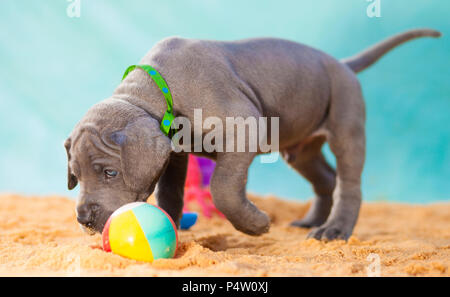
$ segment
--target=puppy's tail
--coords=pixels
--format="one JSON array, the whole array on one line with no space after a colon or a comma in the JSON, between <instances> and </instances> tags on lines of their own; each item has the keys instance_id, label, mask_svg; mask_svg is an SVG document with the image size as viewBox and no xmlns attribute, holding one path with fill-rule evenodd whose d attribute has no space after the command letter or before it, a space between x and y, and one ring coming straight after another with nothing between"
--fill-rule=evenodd
<instances>
[{"instance_id":1,"label":"puppy's tail","mask_svg":"<svg viewBox=\"0 0 450 297\"><path fill-rule=\"evenodd\" d=\"M360 72L370 66L374 63L385 54L394 48L401 44L413 39L423 37L433 37L437 38L441 36L441 33L438 31L430 29L415 29L396 35L385 40L375 45L352 57L341 60L341 62L345 64L350 68L356 73Z\"/></svg>"}]
</instances>

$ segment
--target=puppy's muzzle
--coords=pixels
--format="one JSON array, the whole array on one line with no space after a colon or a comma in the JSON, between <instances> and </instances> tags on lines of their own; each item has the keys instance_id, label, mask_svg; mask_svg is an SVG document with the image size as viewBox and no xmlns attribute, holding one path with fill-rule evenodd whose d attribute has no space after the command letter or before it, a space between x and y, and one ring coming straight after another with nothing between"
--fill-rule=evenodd
<instances>
[{"instance_id":1,"label":"puppy's muzzle","mask_svg":"<svg viewBox=\"0 0 450 297\"><path fill-rule=\"evenodd\" d=\"M97 204L93 204L89 203L90 204L82 204L77 207L77 220L78 222L81 226L83 230L84 231L90 234L95 233L94 229L94 225L99 207Z\"/></svg>"}]
</instances>

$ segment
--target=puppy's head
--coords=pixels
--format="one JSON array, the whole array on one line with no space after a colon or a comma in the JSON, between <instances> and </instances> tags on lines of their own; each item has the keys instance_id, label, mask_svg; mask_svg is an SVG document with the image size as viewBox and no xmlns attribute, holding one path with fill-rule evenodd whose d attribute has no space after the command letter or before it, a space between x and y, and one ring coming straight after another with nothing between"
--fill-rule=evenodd
<instances>
[{"instance_id":1,"label":"puppy's head","mask_svg":"<svg viewBox=\"0 0 450 297\"><path fill-rule=\"evenodd\" d=\"M170 139L161 132L159 123L143 110L124 101L115 99L109 99L93 106L76 126L64 144L67 151L68 161L68 189L74 189L79 182L81 187L76 210L78 222L87 233L101 232L109 216L117 209L124 204L137 201L145 201L152 192L168 161L171 150Z\"/></svg>"}]
</instances>

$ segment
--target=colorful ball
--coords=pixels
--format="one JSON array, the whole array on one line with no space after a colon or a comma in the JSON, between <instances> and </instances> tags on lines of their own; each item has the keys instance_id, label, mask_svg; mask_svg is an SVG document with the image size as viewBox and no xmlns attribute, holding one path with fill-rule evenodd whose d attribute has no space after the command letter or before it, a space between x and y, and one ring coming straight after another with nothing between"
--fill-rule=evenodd
<instances>
[{"instance_id":1,"label":"colorful ball","mask_svg":"<svg viewBox=\"0 0 450 297\"><path fill-rule=\"evenodd\" d=\"M175 255L178 239L176 226L168 214L160 208L154 205L143 202L136 202L134 203L126 204L115 211L108 220L102 233L103 249L125 257L141 261L151 262L156 259L163 258L171 258Z\"/></svg>"}]
</instances>

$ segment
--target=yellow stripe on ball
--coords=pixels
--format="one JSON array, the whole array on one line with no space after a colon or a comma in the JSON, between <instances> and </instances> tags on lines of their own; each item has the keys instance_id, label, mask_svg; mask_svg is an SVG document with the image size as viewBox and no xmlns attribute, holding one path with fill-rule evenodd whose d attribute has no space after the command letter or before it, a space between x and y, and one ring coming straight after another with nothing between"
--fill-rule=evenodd
<instances>
[{"instance_id":1,"label":"yellow stripe on ball","mask_svg":"<svg viewBox=\"0 0 450 297\"><path fill-rule=\"evenodd\" d=\"M153 255L150 246L144 233L137 219L132 210L129 210L114 217L110 224L109 231L109 239L111 250L115 253L125 257L135 259L135 260L151 262L153 261Z\"/></svg>"}]
</instances>

